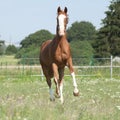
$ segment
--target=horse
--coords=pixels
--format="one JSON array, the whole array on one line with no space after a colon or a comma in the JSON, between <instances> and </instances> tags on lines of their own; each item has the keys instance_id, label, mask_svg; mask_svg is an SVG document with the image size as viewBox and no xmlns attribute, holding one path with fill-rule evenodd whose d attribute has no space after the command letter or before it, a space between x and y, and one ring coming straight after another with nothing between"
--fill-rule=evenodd
<instances>
[{"instance_id":1,"label":"horse","mask_svg":"<svg viewBox=\"0 0 120 120\"><path fill-rule=\"evenodd\" d=\"M79 89L78 91L76 80L74 71L73 66L71 54L70 46L67 39L66 33L66 29L68 22L68 16L67 12L68 10L66 6L63 11L59 6L57 9L57 19L56 34L53 40L48 40L44 42L41 46L40 50L40 54L39 58L41 66L42 66L43 74L45 75L47 83L49 87L50 100L53 101L55 100L55 96L52 89L52 84L51 79L54 78L54 80L56 87L56 96L60 98L62 104L64 102L63 95L63 84L64 72L65 66L68 66L69 69L73 80L73 84L74 88L73 94L74 96L78 96L79 94Z\"/></svg>"}]
</instances>

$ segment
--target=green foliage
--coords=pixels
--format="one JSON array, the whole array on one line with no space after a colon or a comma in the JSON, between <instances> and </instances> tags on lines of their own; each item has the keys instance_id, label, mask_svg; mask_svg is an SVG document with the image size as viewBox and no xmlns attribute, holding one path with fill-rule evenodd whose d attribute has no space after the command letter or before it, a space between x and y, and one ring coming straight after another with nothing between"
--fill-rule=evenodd
<instances>
[{"instance_id":1,"label":"green foliage","mask_svg":"<svg viewBox=\"0 0 120 120\"><path fill-rule=\"evenodd\" d=\"M109 10L105 12L106 16L102 21L103 25L102 29L101 27L98 33L98 38L94 44L94 47L96 51L96 56L101 57L109 57L111 55L116 56L120 56L120 26L119 28L120 24L120 1L118 0L113 0L110 5L109 8Z\"/></svg>"},{"instance_id":2,"label":"green foliage","mask_svg":"<svg viewBox=\"0 0 120 120\"><path fill-rule=\"evenodd\" d=\"M5 42L0 40L0 55L3 55L5 52L6 47L4 43Z\"/></svg>"},{"instance_id":3,"label":"green foliage","mask_svg":"<svg viewBox=\"0 0 120 120\"><path fill-rule=\"evenodd\" d=\"M22 40L20 44L22 47L20 48L27 48L32 45L40 46L43 42L47 40L52 38L53 36L49 31L45 30L41 30L36 32L32 34L31 34L23 40Z\"/></svg>"},{"instance_id":4,"label":"green foliage","mask_svg":"<svg viewBox=\"0 0 120 120\"><path fill-rule=\"evenodd\" d=\"M83 65L84 64L89 65L90 60L93 55L93 51L94 51L91 45L88 41L84 40L85 41L78 41L77 40L70 42L71 49L72 55L72 56L74 59L74 65L78 65L82 64ZM77 63L78 58L83 58L84 56L84 60L82 59L78 62Z\"/></svg>"},{"instance_id":5,"label":"green foliage","mask_svg":"<svg viewBox=\"0 0 120 120\"><path fill-rule=\"evenodd\" d=\"M24 58L26 57L27 58L35 58L39 56L39 51L40 47L33 44L33 45L28 46L30 47L20 49L17 53L16 56L16 58L22 58L20 57Z\"/></svg>"},{"instance_id":6,"label":"green foliage","mask_svg":"<svg viewBox=\"0 0 120 120\"><path fill-rule=\"evenodd\" d=\"M104 57L105 58L110 56L109 48L110 50L109 45L109 44L106 38L108 37L102 34L102 28L101 31L99 31L98 37L94 44L93 45L93 46L95 50L95 57L99 58Z\"/></svg>"},{"instance_id":7,"label":"green foliage","mask_svg":"<svg viewBox=\"0 0 120 120\"><path fill-rule=\"evenodd\" d=\"M92 23L84 21L80 22L74 22L70 28L68 28L67 33L68 33L68 37L69 41L79 40L83 41L84 40L94 40L96 36L96 32L95 28L92 24Z\"/></svg>"},{"instance_id":8,"label":"green foliage","mask_svg":"<svg viewBox=\"0 0 120 120\"><path fill-rule=\"evenodd\" d=\"M74 22L71 27L67 30L68 35L68 39L70 43L71 47L72 53L73 58L77 58L82 57L90 58L94 55L93 54L94 51L92 47L92 43L96 38L96 30L94 26L93 27L92 23L84 21L80 22ZM89 59L86 59L84 62L88 63Z\"/></svg>"},{"instance_id":9,"label":"green foliage","mask_svg":"<svg viewBox=\"0 0 120 120\"><path fill-rule=\"evenodd\" d=\"M9 45L6 49L6 55L10 55L18 53L17 52L17 48L13 45Z\"/></svg>"},{"instance_id":10,"label":"green foliage","mask_svg":"<svg viewBox=\"0 0 120 120\"><path fill-rule=\"evenodd\" d=\"M93 49L89 42L87 41L76 41L78 40L70 42L72 54L72 56L76 58L77 57L89 57L93 56Z\"/></svg>"},{"instance_id":11,"label":"green foliage","mask_svg":"<svg viewBox=\"0 0 120 120\"><path fill-rule=\"evenodd\" d=\"M53 37L53 33L52 35L49 31L45 30L41 30L36 32L32 34L31 34L23 40L22 40L20 44L21 46L21 47L17 53L16 56L16 58L27 57L33 57L31 58L35 57L38 57L39 56L39 52L41 44L45 41L49 39L52 39Z\"/></svg>"}]
</instances>

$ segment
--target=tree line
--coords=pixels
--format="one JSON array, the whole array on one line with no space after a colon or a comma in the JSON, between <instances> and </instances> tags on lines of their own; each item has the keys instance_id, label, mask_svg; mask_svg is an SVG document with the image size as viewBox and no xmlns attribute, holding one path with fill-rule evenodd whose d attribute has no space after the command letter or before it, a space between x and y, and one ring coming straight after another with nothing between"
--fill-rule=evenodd
<instances>
[{"instance_id":1,"label":"tree line","mask_svg":"<svg viewBox=\"0 0 120 120\"><path fill-rule=\"evenodd\" d=\"M101 21L102 25L102 27L98 30L96 30L95 26L91 23L87 21L77 21L72 24L67 30L67 37L71 47L72 55L74 57L88 57L90 58L91 56L99 58L102 57L110 57L111 55L114 56L120 56L120 0L112 0L108 8L108 11L105 12L106 17ZM20 47L16 54L16 58L27 57L38 57L39 55L40 47L43 42L49 39L53 39L55 35L50 32L51 31L45 30L40 30L36 32L29 35L20 42Z\"/></svg>"}]
</instances>

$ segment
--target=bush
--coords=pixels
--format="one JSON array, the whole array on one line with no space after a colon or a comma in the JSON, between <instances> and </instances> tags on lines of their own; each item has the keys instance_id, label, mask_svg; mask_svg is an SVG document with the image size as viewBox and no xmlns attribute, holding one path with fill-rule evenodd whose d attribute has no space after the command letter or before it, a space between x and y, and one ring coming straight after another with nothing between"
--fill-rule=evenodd
<instances>
[{"instance_id":1,"label":"bush","mask_svg":"<svg viewBox=\"0 0 120 120\"><path fill-rule=\"evenodd\" d=\"M82 41L77 40L70 42L70 43L72 55L73 59L74 57L74 61L77 65L78 62L75 60L78 60L78 58L83 58L85 59L81 59L84 61L79 61L79 63L84 64L85 66L85 64L89 64L90 61L92 56L93 56L93 51L94 51L91 45L88 41Z\"/></svg>"},{"instance_id":2,"label":"bush","mask_svg":"<svg viewBox=\"0 0 120 120\"><path fill-rule=\"evenodd\" d=\"M16 54L17 52L17 48L13 45L9 45L6 49L6 54L9 55Z\"/></svg>"}]
</instances>

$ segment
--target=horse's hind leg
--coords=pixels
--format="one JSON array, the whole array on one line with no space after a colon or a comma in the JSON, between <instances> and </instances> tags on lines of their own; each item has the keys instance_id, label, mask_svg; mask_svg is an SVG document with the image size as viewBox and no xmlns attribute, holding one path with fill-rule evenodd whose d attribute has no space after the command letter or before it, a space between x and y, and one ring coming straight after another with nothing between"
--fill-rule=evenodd
<instances>
[{"instance_id":1,"label":"horse's hind leg","mask_svg":"<svg viewBox=\"0 0 120 120\"><path fill-rule=\"evenodd\" d=\"M44 66L42 66L43 72L46 78L47 83L49 87L50 100L53 101L55 100L54 94L53 93L51 80L49 74L48 68Z\"/></svg>"},{"instance_id":2,"label":"horse's hind leg","mask_svg":"<svg viewBox=\"0 0 120 120\"><path fill-rule=\"evenodd\" d=\"M50 100L53 101L55 100L54 94L52 89L52 85L51 80L49 77L46 77L47 85L48 83L49 88Z\"/></svg>"}]
</instances>

